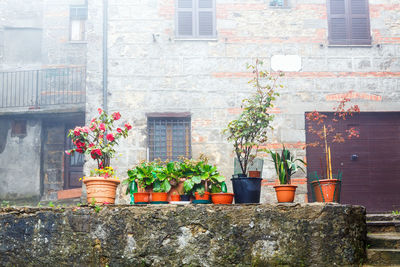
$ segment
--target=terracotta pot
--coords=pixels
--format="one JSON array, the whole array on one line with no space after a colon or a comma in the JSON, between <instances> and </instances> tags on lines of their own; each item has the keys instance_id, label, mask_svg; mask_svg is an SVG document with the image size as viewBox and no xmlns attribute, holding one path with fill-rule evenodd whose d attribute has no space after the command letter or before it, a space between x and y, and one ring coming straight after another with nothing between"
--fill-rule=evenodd
<instances>
[{"instance_id":1,"label":"terracotta pot","mask_svg":"<svg viewBox=\"0 0 400 267\"><path fill-rule=\"evenodd\" d=\"M160 192L152 192L151 194L152 196L152 200L150 201L155 202L167 202L168 197L168 193Z\"/></svg>"},{"instance_id":2,"label":"terracotta pot","mask_svg":"<svg viewBox=\"0 0 400 267\"><path fill-rule=\"evenodd\" d=\"M94 198L95 204L114 204L115 200L116 190L121 180L116 179L100 177L87 177L82 181L85 183L87 190L87 200L90 205Z\"/></svg>"},{"instance_id":3,"label":"terracotta pot","mask_svg":"<svg viewBox=\"0 0 400 267\"><path fill-rule=\"evenodd\" d=\"M248 174L249 172L249 177L254 178L261 178L261 172L259 171L249 171Z\"/></svg>"},{"instance_id":4,"label":"terracotta pot","mask_svg":"<svg viewBox=\"0 0 400 267\"><path fill-rule=\"evenodd\" d=\"M210 194L209 192L205 192L204 195L199 195L196 191L195 193L195 199L198 200L210 200Z\"/></svg>"},{"instance_id":5,"label":"terracotta pot","mask_svg":"<svg viewBox=\"0 0 400 267\"><path fill-rule=\"evenodd\" d=\"M289 184L285 184L283 185L278 185L274 186L275 192L276 190L277 199L279 203L289 203L293 202L295 197L295 193L297 186Z\"/></svg>"},{"instance_id":6,"label":"terracotta pot","mask_svg":"<svg viewBox=\"0 0 400 267\"><path fill-rule=\"evenodd\" d=\"M171 201L180 201L180 195L171 195Z\"/></svg>"},{"instance_id":7,"label":"terracotta pot","mask_svg":"<svg viewBox=\"0 0 400 267\"><path fill-rule=\"evenodd\" d=\"M186 178L180 178L180 179L179 183L175 186L171 188L171 189L168 193L168 201L174 201L176 200L172 200L172 196L175 194L181 195L184 191L184 180L185 182Z\"/></svg>"},{"instance_id":8,"label":"terracotta pot","mask_svg":"<svg viewBox=\"0 0 400 267\"><path fill-rule=\"evenodd\" d=\"M337 185L340 185L341 181L337 179L324 179L320 180L311 182L311 184L313 188L315 196L317 202L338 202L339 200L339 196L340 192L339 191L340 187Z\"/></svg>"},{"instance_id":9,"label":"terracotta pot","mask_svg":"<svg viewBox=\"0 0 400 267\"><path fill-rule=\"evenodd\" d=\"M134 193L134 199L135 203L148 203L150 200L150 193L146 192L137 192L139 193Z\"/></svg>"},{"instance_id":10,"label":"terracotta pot","mask_svg":"<svg viewBox=\"0 0 400 267\"><path fill-rule=\"evenodd\" d=\"M233 193L212 193L211 196L212 202L215 204L232 204L234 195Z\"/></svg>"}]
</instances>

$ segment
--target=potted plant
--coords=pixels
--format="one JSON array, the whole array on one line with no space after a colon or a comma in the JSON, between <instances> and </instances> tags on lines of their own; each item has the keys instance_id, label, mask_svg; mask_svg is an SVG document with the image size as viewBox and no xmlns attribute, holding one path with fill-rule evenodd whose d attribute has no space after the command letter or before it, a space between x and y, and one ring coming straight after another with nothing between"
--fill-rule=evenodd
<instances>
[{"instance_id":1,"label":"potted plant","mask_svg":"<svg viewBox=\"0 0 400 267\"><path fill-rule=\"evenodd\" d=\"M211 198L213 203L216 204L232 204L234 195L233 193L227 193L227 189L225 181L225 178L221 176L217 177L213 177L210 179L211 185Z\"/></svg>"},{"instance_id":2,"label":"potted plant","mask_svg":"<svg viewBox=\"0 0 400 267\"><path fill-rule=\"evenodd\" d=\"M196 164L194 168L192 168L192 174L187 179L184 184L185 191L194 191L196 201L210 201L210 197L209 186L211 185L210 181L218 181L222 182L226 179L218 173L217 167L212 165L208 164L208 158L202 157ZM200 203L204 202L197 202Z\"/></svg>"},{"instance_id":3,"label":"potted plant","mask_svg":"<svg viewBox=\"0 0 400 267\"><path fill-rule=\"evenodd\" d=\"M197 160L184 158L181 158L181 160L179 164L180 168L181 174L180 182L182 182L182 187L178 187L180 188L180 197L181 201L190 201L191 197L193 194L194 181L198 181L196 179L193 181L190 179L194 176L197 176L198 171L198 167L197 166L199 162L201 159Z\"/></svg>"},{"instance_id":4,"label":"potted plant","mask_svg":"<svg viewBox=\"0 0 400 267\"><path fill-rule=\"evenodd\" d=\"M153 186L151 196L151 203L154 204L167 204L168 202L168 192L169 192L171 188L170 179L167 168L162 162L154 162L154 166L153 164L154 170L155 178L153 182Z\"/></svg>"},{"instance_id":5,"label":"potted plant","mask_svg":"<svg viewBox=\"0 0 400 267\"><path fill-rule=\"evenodd\" d=\"M154 182L156 178L156 175L154 171L154 163L145 162L141 162L136 166L134 168L127 171L128 177L129 178L123 181L128 184L126 194L131 194L131 204L135 203L136 204L144 204L149 203L150 199L150 191Z\"/></svg>"},{"instance_id":6,"label":"potted plant","mask_svg":"<svg viewBox=\"0 0 400 267\"><path fill-rule=\"evenodd\" d=\"M172 202L176 202L181 200L180 197L179 193L177 191L173 191L171 195L171 200Z\"/></svg>"},{"instance_id":7,"label":"potted plant","mask_svg":"<svg viewBox=\"0 0 400 267\"><path fill-rule=\"evenodd\" d=\"M132 127L129 123L125 123L123 127L114 128L114 122L118 121L121 117L120 112L115 112L109 115L100 108L98 110L99 116L91 120L88 126L78 127L69 131L68 136L71 138L75 148L65 151L69 155L75 153L88 154L97 164L97 168L90 172L91 177L83 177L83 182L87 188L87 200L90 204L94 200L95 204L115 203L115 196L117 187L120 182L118 178L114 175L114 171L110 166L110 162L116 153L114 146L118 143L119 139L128 137L128 132Z\"/></svg>"},{"instance_id":8,"label":"potted plant","mask_svg":"<svg viewBox=\"0 0 400 267\"><path fill-rule=\"evenodd\" d=\"M255 77L249 82L256 88L256 92L246 99L242 100L242 112L238 119L232 120L222 132L228 134L227 140L233 142L235 153L241 169L242 173L233 176L232 181L235 198L235 203L259 203L260 199L261 184L262 178L247 178L248 165L256 158L259 146L267 141L268 130L272 129L271 123L274 117L270 113L270 109L274 106L273 102L279 94L275 92L277 85L278 77L283 75L281 73L276 76L272 75L268 72L259 70L259 67L262 66L262 61L257 60L255 65L249 65L248 68L252 70Z\"/></svg>"},{"instance_id":9,"label":"potted plant","mask_svg":"<svg viewBox=\"0 0 400 267\"><path fill-rule=\"evenodd\" d=\"M297 186L291 184L291 176L299 169L305 172L301 167L297 165L297 162L301 162L304 166L305 165L304 161L298 158L296 159L291 153L288 149L287 150L283 144L283 148L281 153L268 150L267 151L271 155L274 166L279 179L280 185L275 185L274 188L276 192L278 203L287 202L294 202L295 193Z\"/></svg>"},{"instance_id":10,"label":"potted plant","mask_svg":"<svg viewBox=\"0 0 400 267\"><path fill-rule=\"evenodd\" d=\"M355 114L360 112L358 105L353 105L346 109L346 104L351 100L348 96L353 92L349 91L339 102L338 106L334 108L333 118L329 121L327 115L316 111L310 112L306 114L306 120L310 122L307 131L311 134L317 136L320 141L307 144L312 147L319 146L323 148L325 159L321 161L321 173L319 174L315 171L315 177L309 177L311 181L311 189L314 197L317 202L340 202L340 197L341 179L342 173L339 169L335 178L334 173L335 173L332 169L331 146L334 143L345 143L345 138L350 139L359 137L359 131L354 127L341 131L337 124L341 120L345 120Z\"/></svg>"}]
</instances>

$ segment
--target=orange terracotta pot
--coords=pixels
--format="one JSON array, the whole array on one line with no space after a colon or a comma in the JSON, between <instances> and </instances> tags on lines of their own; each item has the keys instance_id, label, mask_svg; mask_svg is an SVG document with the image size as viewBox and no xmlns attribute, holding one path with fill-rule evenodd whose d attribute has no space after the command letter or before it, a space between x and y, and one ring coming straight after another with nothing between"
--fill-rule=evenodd
<instances>
[{"instance_id":1,"label":"orange terracotta pot","mask_svg":"<svg viewBox=\"0 0 400 267\"><path fill-rule=\"evenodd\" d=\"M150 193L146 192L137 192L139 193L134 193L134 199L135 203L148 203L150 200Z\"/></svg>"},{"instance_id":2,"label":"orange terracotta pot","mask_svg":"<svg viewBox=\"0 0 400 267\"><path fill-rule=\"evenodd\" d=\"M90 205L94 199L95 204L99 205L100 204L114 204L115 202L116 190L119 184L120 184L120 180L116 179L100 177L86 177L83 181L86 186L87 190L87 200Z\"/></svg>"},{"instance_id":3,"label":"orange terracotta pot","mask_svg":"<svg viewBox=\"0 0 400 267\"><path fill-rule=\"evenodd\" d=\"M234 195L233 193L212 193L211 196L212 202L215 204L232 204Z\"/></svg>"},{"instance_id":4,"label":"orange terracotta pot","mask_svg":"<svg viewBox=\"0 0 400 267\"><path fill-rule=\"evenodd\" d=\"M249 172L249 177L254 178L261 178L261 172L259 171L249 171L248 174Z\"/></svg>"},{"instance_id":5,"label":"orange terracotta pot","mask_svg":"<svg viewBox=\"0 0 400 267\"><path fill-rule=\"evenodd\" d=\"M341 181L337 179L324 179L320 180L311 182L315 195L316 201L319 202L338 202L340 193L339 190Z\"/></svg>"},{"instance_id":6,"label":"orange terracotta pot","mask_svg":"<svg viewBox=\"0 0 400 267\"><path fill-rule=\"evenodd\" d=\"M278 185L274 186L275 192L276 190L277 199L279 203L290 203L294 201L295 193L297 186L289 184L284 184L286 185Z\"/></svg>"},{"instance_id":7,"label":"orange terracotta pot","mask_svg":"<svg viewBox=\"0 0 400 267\"><path fill-rule=\"evenodd\" d=\"M152 200L150 201L155 202L166 202L168 198L168 193L160 192L152 192L151 194L152 196Z\"/></svg>"},{"instance_id":8,"label":"orange terracotta pot","mask_svg":"<svg viewBox=\"0 0 400 267\"><path fill-rule=\"evenodd\" d=\"M209 192L205 192L204 195L199 195L196 191L195 193L195 199L198 200L210 200L210 194Z\"/></svg>"},{"instance_id":9,"label":"orange terracotta pot","mask_svg":"<svg viewBox=\"0 0 400 267\"><path fill-rule=\"evenodd\" d=\"M171 197L171 201L180 201L180 195L171 195L170 199Z\"/></svg>"}]
</instances>

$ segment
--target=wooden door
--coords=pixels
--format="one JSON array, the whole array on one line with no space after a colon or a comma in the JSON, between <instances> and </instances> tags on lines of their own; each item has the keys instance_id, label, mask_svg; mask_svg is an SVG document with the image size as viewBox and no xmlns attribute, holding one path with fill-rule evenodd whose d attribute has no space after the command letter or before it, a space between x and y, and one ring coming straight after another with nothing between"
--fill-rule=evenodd
<instances>
[{"instance_id":1,"label":"wooden door","mask_svg":"<svg viewBox=\"0 0 400 267\"><path fill-rule=\"evenodd\" d=\"M78 188L82 186L82 181L78 180L83 177L84 154L75 153L71 156L67 155L65 156L64 181L64 189ZM69 129L73 129L75 127L75 123L66 125L65 138L65 150L71 149L74 145L69 137L67 137Z\"/></svg>"},{"instance_id":2,"label":"wooden door","mask_svg":"<svg viewBox=\"0 0 400 267\"><path fill-rule=\"evenodd\" d=\"M364 112L344 121L340 121L338 126L341 131L353 127L359 128L360 133L360 137L346 141L345 143L332 145L332 167L334 171L339 169L343 171L342 184L341 203L362 205L366 207L368 212L383 212L387 211L400 210L400 112ZM323 159L323 149L320 147L307 147L307 158L308 164L307 169L308 175L315 171L320 172L321 166L321 158ZM306 142L309 143L316 141L316 137L306 132ZM306 129L311 122L306 121ZM328 117L334 114L327 113Z\"/></svg>"}]
</instances>

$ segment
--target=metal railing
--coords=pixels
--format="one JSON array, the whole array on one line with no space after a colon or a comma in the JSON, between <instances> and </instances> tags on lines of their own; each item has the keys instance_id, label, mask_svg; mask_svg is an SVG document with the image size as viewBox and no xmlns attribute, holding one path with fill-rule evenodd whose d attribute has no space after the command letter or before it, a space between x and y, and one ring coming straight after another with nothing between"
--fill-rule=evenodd
<instances>
[{"instance_id":1,"label":"metal railing","mask_svg":"<svg viewBox=\"0 0 400 267\"><path fill-rule=\"evenodd\" d=\"M35 70L12 71L0 72L0 108L23 107L34 108L38 108L42 106L69 104L76 104L85 103L86 71L86 67L69 67L67 68L54 68Z\"/></svg>"}]
</instances>

